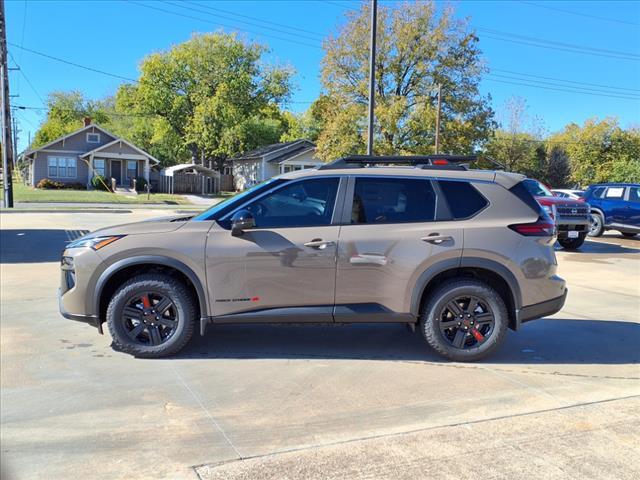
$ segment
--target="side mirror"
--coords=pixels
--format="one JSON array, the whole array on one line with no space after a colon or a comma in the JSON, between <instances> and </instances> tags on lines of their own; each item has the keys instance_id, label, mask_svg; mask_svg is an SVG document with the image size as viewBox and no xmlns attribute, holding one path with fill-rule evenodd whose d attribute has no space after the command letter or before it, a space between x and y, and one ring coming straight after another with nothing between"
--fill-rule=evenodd
<instances>
[{"instance_id":1,"label":"side mirror","mask_svg":"<svg viewBox=\"0 0 640 480\"><path fill-rule=\"evenodd\" d=\"M255 221L253 216L249 210L244 209L238 211L232 216L231 221L232 222L231 231L232 236L241 236L245 230L251 229L255 227Z\"/></svg>"}]
</instances>

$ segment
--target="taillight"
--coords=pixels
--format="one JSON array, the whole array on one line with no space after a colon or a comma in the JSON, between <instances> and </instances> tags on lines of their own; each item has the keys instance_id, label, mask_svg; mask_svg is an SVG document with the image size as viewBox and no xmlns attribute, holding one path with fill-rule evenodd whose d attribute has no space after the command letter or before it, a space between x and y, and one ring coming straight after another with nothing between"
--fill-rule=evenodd
<instances>
[{"instance_id":1,"label":"taillight","mask_svg":"<svg viewBox=\"0 0 640 480\"><path fill-rule=\"evenodd\" d=\"M509 228L524 236L549 237L556 235L555 222L546 215L539 217L537 221L532 223L515 224L509 225Z\"/></svg>"}]
</instances>

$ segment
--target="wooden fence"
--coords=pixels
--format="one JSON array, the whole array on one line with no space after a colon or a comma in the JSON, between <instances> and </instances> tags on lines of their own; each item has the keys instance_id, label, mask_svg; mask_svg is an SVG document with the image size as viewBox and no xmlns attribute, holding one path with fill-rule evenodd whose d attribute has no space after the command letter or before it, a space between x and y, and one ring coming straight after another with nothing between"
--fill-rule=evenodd
<instances>
[{"instance_id":1,"label":"wooden fence","mask_svg":"<svg viewBox=\"0 0 640 480\"><path fill-rule=\"evenodd\" d=\"M199 174L179 174L177 173L172 176L160 176L158 183L158 191L163 193L180 194L200 194L202 195L219 193L221 189L220 183L221 183L220 177L212 177Z\"/></svg>"}]
</instances>

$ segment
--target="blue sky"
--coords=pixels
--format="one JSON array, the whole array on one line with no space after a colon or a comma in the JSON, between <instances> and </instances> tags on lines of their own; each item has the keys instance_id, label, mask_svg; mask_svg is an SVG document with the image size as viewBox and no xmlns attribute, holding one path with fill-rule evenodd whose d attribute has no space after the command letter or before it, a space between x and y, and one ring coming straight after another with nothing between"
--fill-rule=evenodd
<instances>
[{"instance_id":1,"label":"blue sky","mask_svg":"<svg viewBox=\"0 0 640 480\"><path fill-rule=\"evenodd\" d=\"M271 49L268 60L289 64L296 69L295 89L290 109L303 111L319 92L319 66L323 53L320 47L322 38L344 21L343 13L359 3L345 0L215 1L194 0L189 2L140 0L84 1L59 1L7 0L6 5L10 66L20 65L22 72L12 71L10 80L13 105L41 108L49 91L78 89L93 99L114 93L122 80L71 66L22 50L19 46L128 78L137 78L139 62L144 56L188 39L194 33L220 30L243 32L246 38L268 44ZM581 123L588 118L614 116L625 126L640 125L640 2L594 1L549 2L534 0L530 1L450 1L458 17L468 17L479 36L484 59L492 71L482 82L482 93L491 93L494 108L499 112L507 99L515 95L526 99L530 115L539 117L549 132L558 130L571 121ZM44 114L42 110L20 110L17 116L21 130L19 148L26 147L29 132L33 135ZM385 6L394 2L380 1Z\"/></svg>"}]
</instances>

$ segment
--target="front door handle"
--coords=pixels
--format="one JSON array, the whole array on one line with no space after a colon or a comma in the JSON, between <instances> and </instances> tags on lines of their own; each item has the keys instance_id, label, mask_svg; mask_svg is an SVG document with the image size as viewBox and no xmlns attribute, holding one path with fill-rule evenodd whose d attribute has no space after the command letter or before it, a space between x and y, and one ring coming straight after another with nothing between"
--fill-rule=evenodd
<instances>
[{"instance_id":1,"label":"front door handle","mask_svg":"<svg viewBox=\"0 0 640 480\"><path fill-rule=\"evenodd\" d=\"M446 241L452 241L453 237L449 235L441 235L436 233L425 237L422 237L421 240L430 243L438 245L443 243Z\"/></svg>"},{"instance_id":2,"label":"front door handle","mask_svg":"<svg viewBox=\"0 0 640 480\"><path fill-rule=\"evenodd\" d=\"M305 243L304 244L305 247L313 248L321 250L325 249L326 247L334 245L334 241L324 241L321 239L313 239L312 241Z\"/></svg>"}]
</instances>

